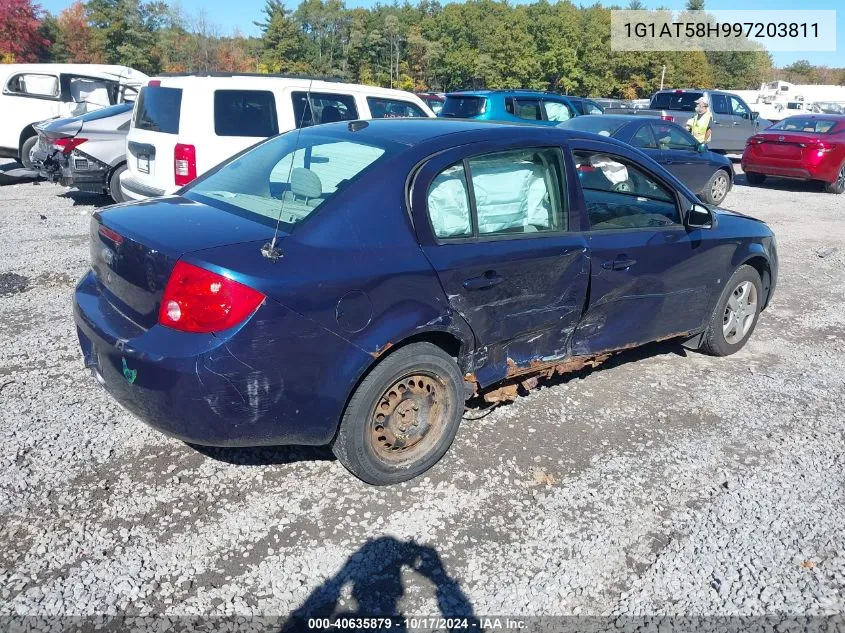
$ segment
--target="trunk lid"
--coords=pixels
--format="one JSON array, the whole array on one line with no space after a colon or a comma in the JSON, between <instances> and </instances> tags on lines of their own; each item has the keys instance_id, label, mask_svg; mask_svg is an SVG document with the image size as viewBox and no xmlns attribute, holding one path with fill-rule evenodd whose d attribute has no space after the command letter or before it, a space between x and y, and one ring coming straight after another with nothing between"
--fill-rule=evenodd
<instances>
[{"instance_id":1,"label":"trunk lid","mask_svg":"<svg viewBox=\"0 0 845 633\"><path fill-rule=\"evenodd\" d=\"M159 307L163 291L175 263L186 253L243 242L269 239L273 234L273 228L219 209L177 197L170 197L108 209L94 213L90 228L90 254L93 273L107 300L132 321L144 328L152 327L157 321Z\"/></svg>"},{"instance_id":2,"label":"trunk lid","mask_svg":"<svg viewBox=\"0 0 845 633\"><path fill-rule=\"evenodd\" d=\"M808 148L817 148L820 141L817 135L808 133L792 132L780 133L773 131L759 134L757 145L759 155L770 158L798 162L802 161Z\"/></svg>"}]
</instances>

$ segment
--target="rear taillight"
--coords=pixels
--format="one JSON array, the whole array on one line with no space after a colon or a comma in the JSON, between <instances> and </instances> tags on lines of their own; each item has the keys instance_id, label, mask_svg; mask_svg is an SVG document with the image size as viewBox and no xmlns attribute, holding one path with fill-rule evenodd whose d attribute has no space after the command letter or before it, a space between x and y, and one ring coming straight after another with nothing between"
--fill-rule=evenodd
<instances>
[{"instance_id":1,"label":"rear taillight","mask_svg":"<svg viewBox=\"0 0 845 633\"><path fill-rule=\"evenodd\" d=\"M665 114L660 116L660 119L665 121L674 122L674 117L670 115L665 115Z\"/></svg>"},{"instance_id":2,"label":"rear taillight","mask_svg":"<svg viewBox=\"0 0 845 633\"><path fill-rule=\"evenodd\" d=\"M822 142L820 141L815 141L809 145L810 149L816 150L819 156L821 156L835 150L837 146L835 144Z\"/></svg>"},{"instance_id":3,"label":"rear taillight","mask_svg":"<svg viewBox=\"0 0 845 633\"><path fill-rule=\"evenodd\" d=\"M105 226L101 225L98 230L99 234L107 239L111 241L116 245L119 246L123 244L124 240L123 236L111 229Z\"/></svg>"},{"instance_id":4,"label":"rear taillight","mask_svg":"<svg viewBox=\"0 0 845 633\"><path fill-rule=\"evenodd\" d=\"M164 290L159 315L159 324L181 331L197 333L208 333L225 330L238 325L256 310L265 299L265 295L245 285L210 271L179 260L175 266Z\"/></svg>"},{"instance_id":5,"label":"rear taillight","mask_svg":"<svg viewBox=\"0 0 845 633\"><path fill-rule=\"evenodd\" d=\"M87 138L73 137L66 138L61 138L53 140L52 144L54 148L62 152L62 154L68 155L77 147L88 140Z\"/></svg>"},{"instance_id":6,"label":"rear taillight","mask_svg":"<svg viewBox=\"0 0 845 633\"><path fill-rule=\"evenodd\" d=\"M747 138L746 145L758 145L764 142L764 139L761 137L755 136L754 136Z\"/></svg>"},{"instance_id":7,"label":"rear taillight","mask_svg":"<svg viewBox=\"0 0 845 633\"><path fill-rule=\"evenodd\" d=\"M174 154L174 178L176 186L182 186L187 184L194 180L197 176L196 157L196 150L194 145L180 144L175 145Z\"/></svg>"}]
</instances>

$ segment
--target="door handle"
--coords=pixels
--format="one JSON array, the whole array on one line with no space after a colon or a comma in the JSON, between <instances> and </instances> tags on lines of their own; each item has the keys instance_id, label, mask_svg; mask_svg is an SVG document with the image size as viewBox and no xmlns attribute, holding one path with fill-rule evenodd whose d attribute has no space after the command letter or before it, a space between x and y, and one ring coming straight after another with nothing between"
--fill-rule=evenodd
<instances>
[{"instance_id":1,"label":"door handle","mask_svg":"<svg viewBox=\"0 0 845 633\"><path fill-rule=\"evenodd\" d=\"M620 256L615 259L606 261L602 263L602 268L609 270L626 270L636 264L636 260L629 258L626 256Z\"/></svg>"},{"instance_id":2,"label":"door handle","mask_svg":"<svg viewBox=\"0 0 845 633\"><path fill-rule=\"evenodd\" d=\"M485 272L483 275L465 280L462 285L467 289L472 290L485 289L499 284L503 282L504 278L494 271L490 270Z\"/></svg>"},{"instance_id":3,"label":"door handle","mask_svg":"<svg viewBox=\"0 0 845 633\"><path fill-rule=\"evenodd\" d=\"M731 124L735 126L739 125L739 122L735 121Z\"/></svg>"}]
</instances>

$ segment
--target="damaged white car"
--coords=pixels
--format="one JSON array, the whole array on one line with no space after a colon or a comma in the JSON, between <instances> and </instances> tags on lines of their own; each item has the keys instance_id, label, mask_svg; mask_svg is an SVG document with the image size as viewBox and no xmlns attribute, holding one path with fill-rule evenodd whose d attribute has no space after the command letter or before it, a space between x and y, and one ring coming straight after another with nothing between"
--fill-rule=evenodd
<instances>
[{"instance_id":1,"label":"damaged white car","mask_svg":"<svg viewBox=\"0 0 845 633\"><path fill-rule=\"evenodd\" d=\"M0 64L0 122L0 156L18 159L25 168L31 168L38 139L34 125L45 120L78 116L113 105L134 100L141 85L145 84L148 78L145 74L125 66L91 64Z\"/></svg>"}]
</instances>

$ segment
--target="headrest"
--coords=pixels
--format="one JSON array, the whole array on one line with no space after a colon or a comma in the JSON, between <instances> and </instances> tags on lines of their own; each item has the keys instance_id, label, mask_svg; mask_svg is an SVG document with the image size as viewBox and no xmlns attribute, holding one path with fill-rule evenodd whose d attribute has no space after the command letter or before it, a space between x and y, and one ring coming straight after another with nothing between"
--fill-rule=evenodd
<instances>
[{"instance_id":1,"label":"headrest","mask_svg":"<svg viewBox=\"0 0 845 633\"><path fill-rule=\"evenodd\" d=\"M322 194L322 184L319 177L311 170L304 168L294 168L291 173L291 190L294 195L307 198L319 198Z\"/></svg>"}]
</instances>

